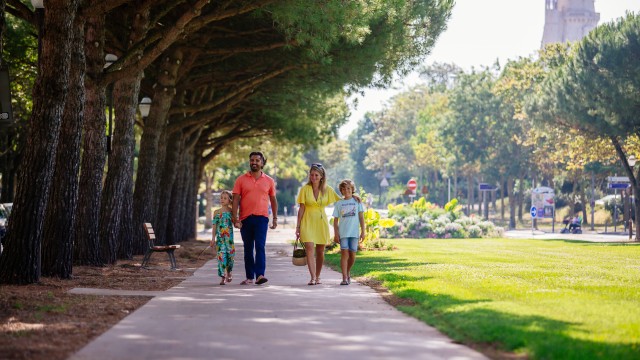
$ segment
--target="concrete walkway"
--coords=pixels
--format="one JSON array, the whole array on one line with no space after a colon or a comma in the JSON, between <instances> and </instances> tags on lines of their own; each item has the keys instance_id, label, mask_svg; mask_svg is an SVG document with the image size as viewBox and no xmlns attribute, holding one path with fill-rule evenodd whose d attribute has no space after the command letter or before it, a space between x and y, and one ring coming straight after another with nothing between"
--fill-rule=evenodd
<instances>
[{"instance_id":1,"label":"concrete walkway","mask_svg":"<svg viewBox=\"0 0 640 360\"><path fill-rule=\"evenodd\" d=\"M340 286L341 275L325 267L322 273L323 285L307 286L309 275L306 267L294 267L289 256L292 247L284 242L291 238L292 229L270 230L267 248L267 284L243 286L239 284L243 277L242 248L238 247L233 283L219 286L215 261L211 261L179 285L160 294L75 354L69 359L279 359L349 359L486 359L483 355L462 345L456 344L433 328L400 312L388 304L372 289L354 282L348 286Z\"/></svg>"}]
</instances>

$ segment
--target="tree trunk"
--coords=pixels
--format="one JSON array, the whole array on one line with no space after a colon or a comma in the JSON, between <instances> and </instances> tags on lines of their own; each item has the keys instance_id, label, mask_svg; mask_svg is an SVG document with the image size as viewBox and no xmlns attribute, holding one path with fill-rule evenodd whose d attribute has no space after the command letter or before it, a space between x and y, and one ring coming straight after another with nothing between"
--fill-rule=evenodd
<instances>
[{"instance_id":1,"label":"tree trunk","mask_svg":"<svg viewBox=\"0 0 640 360\"><path fill-rule=\"evenodd\" d=\"M171 203L172 215L167 220L167 243L172 244L180 242L183 238L184 226L180 226L186 220L187 204L190 200L186 199L187 190L186 189L188 181L187 178L189 175L189 164L183 151L180 155L179 164L179 172L173 187L171 195Z\"/></svg>"},{"instance_id":2,"label":"tree trunk","mask_svg":"<svg viewBox=\"0 0 640 360\"><path fill-rule=\"evenodd\" d=\"M167 55L162 60L154 95L154 102L149 116L146 120L143 134L141 139L137 173L136 177L134 197L134 218L133 227L135 236L144 238L142 223L150 222L157 226L155 219L155 198L159 140L165 126L168 112L175 94L175 87L178 70L182 61L182 52L176 49L171 55Z\"/></svg>"},{"instance_id":3,"label":"tree trunk","mask_svg":"<svg viewBox=\"0 0 640 360\"><path fill-rule=\"evenodd\" d=\"M483 194L484 193L478 190L478 198L477 196L478 202L478 209L477 214L478 216L482 216L483 204L484 199ZM482 179L479 179L479 182L482 182ZM475 186L474 187L475 189Z\"/></svg>"},{"instance_id":4,"label":"tree trunk","mask_svg":"<svg viewBox=\"0 0 640 360\"><path fill-rule=\"evenodd\" d=\"M212 216L213 210L212 208L214 200L213 197L213 184L215 173L215 169L210 172L204 172L205 192L206 203L207 203L205 210L205 218L204 229L208 230L212 228Z\"/></svg>"},{"instance_id":5,"label":"tree trunk","mask_svg":"<svg viewBox=\"0 0 640 360\"><path fill-rule=\"evenodd\" d=\"M581 185L580 188L579 194L581 201L582 204L583 222L584 225L588 225L589 223L587 215L587 205L588 203L586 194L585 190L586 190L584 185ZM584 182L581 183L584 184Z\"/></svg>"},{"instance_id":6,"label":"tree trunk","mask_svg":"<svg viewBox=\"0 0 640 360\"><path fill-rule=\"evenodd\" d=\"M133 165L135 141L134 131L140 86L141 72L137 76L120 80L115 84L114 93L117 99L116 104L116 124L113 142L113 150L109 158L108 170L103 191L100 238L102 243L101 254L103 262L110 264L115 264L119 246L120 226L124 213L123 201L126 188L133 186ZM124 250L131 247L130 238L128 244L123 244Z\"/></svg>"},{"instance_id":7,"label":"tree trunk","mask_svg":"<svg viewBox=\"0 0 640 360\"><path fill-rule=\"evenodd\" d=\"M74 24L74 35L71 56L69 96L66 101L62 122L62 126L56 154L56 164L49 202L45 218L44 233L42 249L42 275L47 276L54 276L65 279L71 278L72 273L74 236L78 195L78 174L80 163L80 149L84 111L84 76L85 72L84 43L84 21L77 18Z\"/></svg>"},{"instance_id":8,"label":"tree trunk","mask_svg":"<svg viewBox=\"0 0 640 360\"><path fill-rule=\"evenodd\" d=\"M134 132L142 72L138 72L133 76L120 80L114 85L116 123L113 146L113 152L109 158L108 171L103 192L101 215L101 224L102 258L107 263L114 264L118 257L130 258L133 252L132 235L122 234L123 221L132 221L131 199L125 202L125 194L132 194L133 182L133 165L135 145L135 136ZM129 37L129 44L137 44L146 35L149 21L149 9L147 5L136 9L131 16L131 31ZM132 53L131 59L136 59L142 56L142 51ZM126 227L132 230L132 224L128 223ZM130 206L125 208L125 204Z\"/></svg>"},{"instance_id":9,"label":"tree trunk","mask_svg":"<svg viewBox=\"0 0 640 360\"><path fill-rule=\"evenodd\" d=\"M453 191L455 195L455 197L459 199L460 201L458 194L458 184L457 169L454 169L454 189Z\"/></svg>"},{"instance_id":10,"label":"tree trunk","mask_svg":"<svg viewBox=\"0 0 640 360\"><path fill-rule=\"evenodd\" d=\"M0 283L27 284L39 281L41 274L41 249L44 219L55 163L55 159L61 124L69 83L69 74L61 69L69 69L74 18L78 7L78 0L48 0L47 5L49 10L44 13L44 32L41 42L43 51L39 60L39 74L34 85L33 110L31 117L24 157L18 172L18 184L11 219L9 223L6 241L6 249L0 257Z\"/></svg>"},{"instance_id":11,"label":"tree trunk","mask_svg":"<svg viewBox=\"0 0 640 360\"><path fill-rule=\"evenodd\" d=\"M198 167L198 160L201 156L195 156L193 147L191 147L187 155L187 159L190 165L187 179L186 189L187 193L184 199L187 199L186 212L186 217L183 223L185 228L181 241L187 241L191 239L195 239L197 235L197 228L198 210L197 206L199 177L197 179L196 170Z\"/></svg>"},{"instance_id":12,"label":"tree trunk","mask_svg":"<svg viewBox=\"0 0 640 360\"><path fill-rule=\"evenodd\" d=\"M85 114L83 141L83 148L78 199L76 241L74 248L74 263L78 265L85 265L100 266L104 265L100 256L99 226L104 168L106 159L105 114L105 88L100 86L98 82L102 75L104 64L104 15L87 19L85 38L85 50L87 65ZM101 44L96 48L95 43Z\"/></svg>"},{"instance_id":13,"label":"tree trunk","mask_svg":"<svg viewBox=\"0 0 640 360\"><path fill-rule=\"evenodd\" d=\"M517 197L518 207L518 219L522 224L523 220L523 216L524 196L524 172L521 172L519 175L518 193Z\"/></svg>"},{"instance_id":14,"label":"tree trunk","mask_svg":"<svg viewBox=\"0 0 640 360\"><path fill-rule=\"evenodd\" d=\"M184 141L182 137L182 132L175 132L169 136L169 140L166 146L166 156L164 164L163 172L160 178L160 183L158 188L157 195L159 202L156 218L157 227L156 232L159 242L163 245L167 238L167 223L170 212L172 190L175 182L179 164L183 149L181 148Z\"/></svg>"},{"instance_id":15,"label":"tree trunk","mask_svg":"<svg viewBox=\"0 0 640 360\"><path fill-rule=\"evenodd\" d=\"M124 187L122 209L122 215L120 228L118 254L118 259L132 259L133 255L139 255L143 254L147 246L143 238L137 238L133 235L135 234L133 227L133 167L132 167L126 171L130 171L131 176L126 175L128 183Z\"/></svg>"},{"instance_id":16,"label":"tree trunk","mask_svg":"<svg viewBox=\"0 0 640 360\"><path fill-rule=\"evenodd\" d=\"M514 191L514 182L513 178L509 177L507 179L507 190L509 201L510 212L509 225L509 229L516 229L516 203Z\"/></svg>"},{"instance_id":17,"label":"tree trunk","mask_svg":"<svg viewBox=\"0 0 640 360\"><path fill-rule=\"evenodd\" d=\"M504 178L501 174L500 179L500 186L499 191L500 191L501 211L501 220L504 224L505 218L505 212L504 193L504 189L505 181L504 183Z\"/></svg>"},{"instance_id":18,"label":"tree trunk","mask_svg":"<svg viewBox=\"0 0 640 360\"><path fill-rule=\"evenodd\" d=\"M467 189L468 207L467 216L471 216L472 213L474 208L474 193L473 180L472 176L468 176L467 181Z\"/></svg>"}]
</instances>

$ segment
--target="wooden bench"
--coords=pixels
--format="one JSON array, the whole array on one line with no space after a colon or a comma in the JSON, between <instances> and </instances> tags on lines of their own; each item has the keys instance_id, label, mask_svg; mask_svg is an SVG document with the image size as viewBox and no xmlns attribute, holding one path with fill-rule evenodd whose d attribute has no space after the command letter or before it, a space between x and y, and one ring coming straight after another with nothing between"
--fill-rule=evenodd
<instances>
[{"instance_id":1,"label":"wooden bench","mask_svg":"<svg viewBox=\"0 0 640 360\"><path fill-rule=\"evenodd\" d=\"M145 230L147 237L149 245L144 256L143 261L141 267L145 267L147 266L151 256L155 252L167 252L171 265L171 270L176 270L177 266L174 254L175 250L180 248L180 245L155 245L155 234L151 223L144 223L143 226Z\"/></svg>"}]
</instances>

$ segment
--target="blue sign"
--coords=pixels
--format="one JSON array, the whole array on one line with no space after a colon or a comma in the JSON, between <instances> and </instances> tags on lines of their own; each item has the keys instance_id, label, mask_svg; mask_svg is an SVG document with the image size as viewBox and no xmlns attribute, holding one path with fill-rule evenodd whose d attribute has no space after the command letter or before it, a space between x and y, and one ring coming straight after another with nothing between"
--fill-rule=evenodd
<instances>
[{"instance_id":1,"label":"blue sign","mask_svg":"<svg viewBox=\"0 0 640 360\"><path fill-rule=\"evenodd\" d=\"M479 190L482 191L490 191L494 190L494 188L491 184L485 183L480 183L479 186Z\"/></svg>"},{"instance_id":2,"label":"blue sign","mask_svg":"<svg viewBox=\"0 0 640 360\"><path fill-rule=\"evenodd\" d=\"M613 189L626 189L631 186L630 185L629 183L608 183L608 188Z\"/></svg>"},{"instance_id":3,"label":"blue sign","mask_svg":"<svg viewBox=\"0 0 640 360\"><path fill-rule=\"evenodd\" d=\"M536 218L537 216L537 208L535 207L531 207L530 213L532 218Z\"/></svg>"}]
</instances>

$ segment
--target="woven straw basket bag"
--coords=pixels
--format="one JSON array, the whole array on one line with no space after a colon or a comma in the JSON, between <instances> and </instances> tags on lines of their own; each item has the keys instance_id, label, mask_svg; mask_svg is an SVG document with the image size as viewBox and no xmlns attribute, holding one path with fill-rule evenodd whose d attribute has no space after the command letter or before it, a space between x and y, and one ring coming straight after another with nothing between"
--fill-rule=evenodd
<instances>
[{"instance_id":1,"label":"woven straw basket bag","mask_svg":"<svg viewBox=\"0 0 640 360\"><path fill-rule=\"evenodd\" d=\"M307 264L306 255L306 251L303 245L297 240L294 244L294 248L293 252L292 261L293 265L298 266L306 266ZM298 243L300 243L300 248L298 248Z\"/></svg>"}]
</instances>

